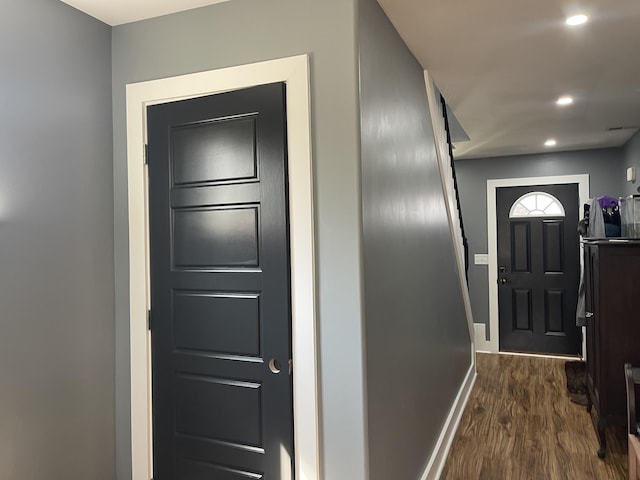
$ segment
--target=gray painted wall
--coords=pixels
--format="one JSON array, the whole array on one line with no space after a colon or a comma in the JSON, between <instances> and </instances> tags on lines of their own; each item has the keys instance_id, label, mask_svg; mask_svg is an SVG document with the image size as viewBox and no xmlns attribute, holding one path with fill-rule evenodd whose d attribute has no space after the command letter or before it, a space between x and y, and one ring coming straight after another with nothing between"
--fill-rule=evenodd
<instances>
[{"instance_id":1,"label":"gray painted wall","mask_svg":"<svg viewBox=\"0 0 640 480\"><path fill-rule=\"evenodd\" d=\"M114 478L114 358L113 219L110 28L56 0L3 0L0 37L0 221L0 412L0 478L9 480L109 480Z\"/></svg>"},{"instance_id":2,"label":"gray painted wall","mask_svg":"<svg viewBox=\"0 0 640 480\"><path fill-rule=\"evenodd\" d=\"M471 363L471 345L455 261L426 96L423 70L404 44L375 0L360 0L359 42L360 46L360 81L364 279L369 462L370 480L417 479L423 473L454 400Z\"/></svg>"},{"instance_id":3,"label":"gray painted wall","mask_svg":"<svg viewBox=\"0 0 640 480\"><path fill-rule=\"evenodd\" d=\"M623 166L624 170L620 175L623 185L621 194L624 195L639 194L640 180L640 132L637 132L623 147ZM633 167L636 169L636 181L632 183L626 181L626 168Z\"/></svg>"},{"instance_id":4,"label":"gray painted wall","mask_svg":"<svg viewBox=\"0 0 640 480\"><path fill-rule=\"evenodd\" d=\"M365 479L363 366L360 281L361 263L357 73L355 42L355 0L236 0L191 11L113 28L113 78L116 288L117 468L119 480L130 478L129 429L128 240L125 101L125 84L135 82L307 53L311 54L312 127L315 192L320 358L324 478L335 480Z\"/></svg>"},{"instance_id":5,"label":"gray painted wall","mask_svg":"<svg viewBox=\"0 0 640 480\"><path fill-rule=\"evenodd\" d=\"M527 155L481 159L456 160L456 167L465 229L469 244L470 265L469 274L469 286L474 323L486 323L489 337L488 267L473 265L473 255L477 253L487 253L487 201L486 197L487 179L493 179L562 175L590 174L590 193L592 197L606 194L616 196L621 195L622 150L618 148L562 152L534 155Z\"/></svg>"}]
</instances>

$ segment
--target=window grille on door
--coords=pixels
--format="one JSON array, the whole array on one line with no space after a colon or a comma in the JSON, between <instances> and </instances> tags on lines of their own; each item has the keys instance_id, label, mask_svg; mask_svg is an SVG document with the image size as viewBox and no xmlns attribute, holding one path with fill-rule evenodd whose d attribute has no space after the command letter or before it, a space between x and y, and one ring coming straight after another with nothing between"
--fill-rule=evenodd
<instances>
[{"instance_id":1,"label":"window grille on door","mask_svg":"<svg viewBox=\"0 0 640 480\"><path fill-rule=\"evenodd\" d=\"M518 198L513 204L510 210L509 218L538 217L565 217L565 210L561 202L552 195L545 192L536 191L525 194Z\"/></svg>"}]
</instances>

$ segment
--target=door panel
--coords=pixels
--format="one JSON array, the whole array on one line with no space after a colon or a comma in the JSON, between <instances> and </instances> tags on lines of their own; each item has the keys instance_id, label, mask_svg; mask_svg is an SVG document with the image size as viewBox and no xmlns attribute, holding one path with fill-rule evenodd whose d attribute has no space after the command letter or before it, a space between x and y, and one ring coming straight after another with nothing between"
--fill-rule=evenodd
<instances>
[{"instance_id":1,"label":"door panel","mask_svg":"<svg viewBox=\"0 0 640 480\"><path fill-rule=\"evenodd\" d=\"M529 273L531 269L530 265L531 249L531 235L529 222L511 222L511 228L512 232L511 236L512 240L511 250L512 266L511 270L514 272Z\"/></svg>"},{"instance_id":2,"label":"door panel","mask_svg":"<svg viewBox=\"0 0 640 480\"><path fill-rule=\"evenodd\" d=\"M578 218L578 189L576 184L498 188L496 193L498 230L498 255L500 350L561 354L579 354L581 340L579 328L575 326L575 314L579 276L579 241L576 229ZM533 191L545 192L554 196L563 204L566 216L534 216L514 218L509 217L512 205L522 196ZM535 199L528 206L530 210L536 210Z\"/></svg>"},{"instance_id":3,"label":"door panel","mask_svg":"<svg viewBox=\"0 0 640 480\"><path fill-rule=\"evenodd\" d=\"M563 335L566 328L564 314L565 309L564 292L563 290L545 290L545 333Z\"/></svg>"},{"instance_id":4,"label":"door panel","mask_svg":"<svg viewBox=\"0 0 640 480\"><path fill-rule=\"evenodd\" d=\"M179 470L185 474L185 478L193 480L258 480L265 477L261 475L257 476L253 473L219 466L215 466L200 462L188 460L183 460L179 462Z\"/></svg>"},{"instance_id":5,"label":"door panel","mask_svg":"<svg viewBox=\"0 0 640 480\"><path fill-rule=\"evenodd\" d=\"M225 379L213 376L177 374L175 380L176 409L175 414L175 425L176 433L206 439L256 447L263 447L262 428L261 387L259 383ZM207 415L201 415L203 409L207 411ZM216 408L209 408L208 405L216 405Z\"/></svg>"},{"instance_id":6,"label":"door panel","mask_svg":"<svg viewBox=\"0 0 640 480\"><path fill-rule=\"evenodd\" d=\"M274 374L269 367L270 360L286 366L291 355L289 251L288 239L284 84L276 84L148 107L150 236L151 268L154 480L293 479L293 430L292 383L286 367Z\"/></svg>"},{"instance_id":7,"label":"door panel","mask_svg":"<svg viewBox=\"0 0 640 480\"><path fill-rule=\"evenodd\" d=\"M543 220L543 240L544 262L544 271L546 274L555 273L563 274L564 270L563 259L564 261L564 239L563 232L564 222L556 220Z\"/></svg>"},{"instance_id":8,"label":"door panel","mask_svg":"<svg viewBox=\"0 0 640 480\"><path fill-rule=\"evenodd\" d=\"M258 266L258 206L251 205L246 207L220 207L189 209L174 209L173 218L173 237L172 254L176 268L216 268L240 266Z\"/></svg>"},{"instance_id":9,"label":"door panel","mask_svg":"<svg viewBox=\"0 0 640 480\"><path fill-rule=\"evenodd\" d=\"M532 327L531 322L532 305L531 304L531 290L521 289L513 289L513 316L514 330L525 331L531 331Z\"/></svg>"},{"instance_id":10,"label":"door panel","mask_svg":"<svg viewBox=\"0 0 640 480\"><path fill-rule=\"evenodd\" d=\"M174 185L213 183L227 181L257 178L257 167L255 147L256 116L251 116L238 119L224 119L211 122L176 127L171 130L173 155L185 160L174 166L173 173Z\"/></svg>"},{"instance_id":11,"label":"door panel","mask_svg":"<svg viewBox=\"0 0 640 480\"><path fill-rule=\"evenodd\" d=\"M197 351L218 354L234 354L261 358L260 324L259 294L228 294L212 292L183 292L175 291L173 301L173 314L174 344L176 349Z\"/></svg>"}]
</instances>

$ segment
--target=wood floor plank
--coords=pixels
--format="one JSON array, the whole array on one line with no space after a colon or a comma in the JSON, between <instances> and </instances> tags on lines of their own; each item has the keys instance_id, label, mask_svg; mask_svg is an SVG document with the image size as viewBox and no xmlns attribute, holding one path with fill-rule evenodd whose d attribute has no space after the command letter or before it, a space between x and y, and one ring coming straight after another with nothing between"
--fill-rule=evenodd
<instances>
[{"instance_id":1,"label":"wood floor plank","mask_svg":"<svg viewBox=\"0 0 640 480\"><path fill-rule=\"evenodd\" d=\"M462 418L441 477L442 480L621 480L627 479L627 442L624 430L607 432L608 451L604 461L597 457L598 444L595 432L585 408L570 402L566 389L563 360L559 359L508 355L477 354L478 377Z\"/></svg>"}]
</instances>

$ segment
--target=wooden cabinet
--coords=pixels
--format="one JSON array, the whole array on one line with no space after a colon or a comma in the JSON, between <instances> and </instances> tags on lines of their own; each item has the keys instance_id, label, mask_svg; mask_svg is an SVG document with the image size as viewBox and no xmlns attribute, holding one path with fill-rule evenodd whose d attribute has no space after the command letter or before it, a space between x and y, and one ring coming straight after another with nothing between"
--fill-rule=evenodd
<instances>
[{"instance_id":1,"label":"wooden cabinet","mask_svg":"<svg viewBox=\"0 0 640 480\"><path fill-rule=\"evenodd\" d=\"M589 398L588 410L591 414L599 438L600 446L597 456L604 457L606 450L605 430L608 425L615 424L626 425L626 387L624 369L625 362L640 366L640 241L621 242L601 240L599 241L585 241L584 246L584 258L586 292L585 301L586 309L587 383Z\"/></svg>"}]
</instances>

